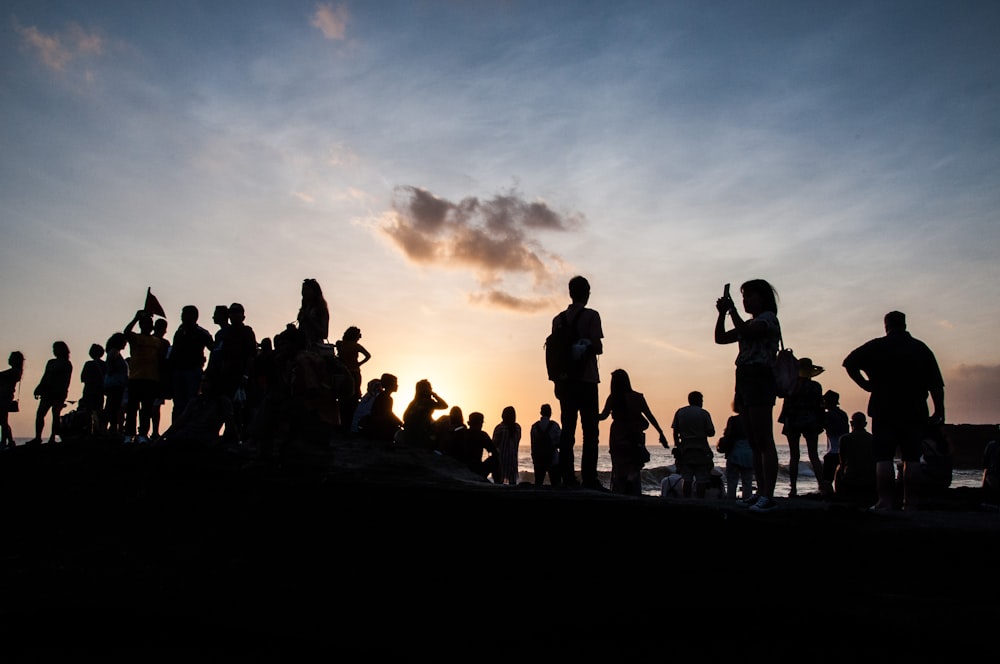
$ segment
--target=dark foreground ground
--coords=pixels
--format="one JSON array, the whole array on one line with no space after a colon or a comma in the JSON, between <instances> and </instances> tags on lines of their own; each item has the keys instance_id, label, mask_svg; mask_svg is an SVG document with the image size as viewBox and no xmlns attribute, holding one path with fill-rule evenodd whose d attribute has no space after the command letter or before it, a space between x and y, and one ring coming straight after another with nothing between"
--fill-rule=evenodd
<instances>
[{"instance_id":1,"label":"dark foreground ground","mask_svg":"<svg viewBox=\"0 0 1000 664\"><path fill-rule=\"evenodd\" d=\"M217 450L166 451L87 440L0 453L3 573L0 579L0 659L66 660L95 655L133 661L217 660L296 661L310 653L350 662L402 657L434 661L661 661L693 656L699 661L740 661L745 650L753 661L920 661L980 652L994 642L1000 619L1000 514L980 511L978 489L952 489L928 502L928 512L874 515L806 497L781 503L774 513L753 514L723 502L621 497L592 491L483 485L445 458L414 451L372 450L357 442L337 442L329 449L297 449L280 468L254 466L245 457Z\"/></svg>"}]
</instances>

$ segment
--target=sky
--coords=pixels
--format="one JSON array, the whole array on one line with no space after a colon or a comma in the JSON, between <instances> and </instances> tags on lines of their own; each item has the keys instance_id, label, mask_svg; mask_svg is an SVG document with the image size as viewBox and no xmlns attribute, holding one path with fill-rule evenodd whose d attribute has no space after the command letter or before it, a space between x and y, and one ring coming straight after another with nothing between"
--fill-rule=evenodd
<instances>
[{"instance_id":1,"label":"sky","mask_svg":"<svg viewBox=\"0 0 1000 664\"><path fill-rule=\"evenodd\" d=\"M691 390L700 390L719 430L730 413L736 347L714 344L715 303L724 285L764 277L776 287L785 345L827 369L815 380L840 393L844 411L864 410L868 399L840 366L851 349L883 333L882 316L891 309L906 312L910 331L934 350L945 378L947 422L1000 424L1000 267L1000 4L993 2L621 1L617 2L488 0L193 2L1 0L0 5L0 358L17 349L27 356L19 412L10 418L17 438L32 436L33 391L57 339L70 345L75 374L68 398L78 400L87 349L127 325L150 288L166 310L171 337L183 305L195 304L208 330L214 305L241 302L258 338L272 337L297 317L302 279L317 278L331 307L331 342L356 325L373 359L362 367L365 381L387 371L400 377L395 410L401 413L424 377L447 403L484 414L489 431L512 404L525 431L545 401L558 408L544 370L543 342L553 316L568 304L567 282L576 273L588 277L605 332L600 399L604 402L611 370L625 368L665 429Z\"/></svg>"}]
</instances>

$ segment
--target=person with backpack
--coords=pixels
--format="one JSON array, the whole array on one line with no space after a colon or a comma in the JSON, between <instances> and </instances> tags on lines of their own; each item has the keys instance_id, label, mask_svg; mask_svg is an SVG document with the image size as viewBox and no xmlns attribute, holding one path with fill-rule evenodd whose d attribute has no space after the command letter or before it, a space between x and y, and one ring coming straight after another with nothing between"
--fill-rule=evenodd
<instances>
[{"instance_id":1,"label":"person with backpack","mask_svg":"<svg viewBox=\"0 0 1000 664\"><path fill-rule=\"evenodd\" d=\"M738 343L738 353L736 358L735 393L736 408L746 416L747 433L754 455L754 465L759 497L750 509L755 512L769 511L775 507L774 495L779 465L773 430L773 411L777 397L774 369L781 333L777 312L777 295L772 285L764 279L753 279L742 283L743 308L750 318L744 320L740 315L726 285L723 296L716 301L717 314L714 335L716 344ZM726 317L731 319L734 328L726 330Z\"/></svg>"},{"instance_id":2,"label":"person with backpack","mask_svg":"<svg viewBox=\"0 0 1000 664\"><path fill-rule=\"evenodd\" d=\"M601 491L609 491L600 482L597 471L599 436L599 412L598 387L599 381L598 356L603 353L603 332L600 314L595 310L587 307L591 292L589 281L585 277L578 275L569 280L568 289L572 303L552 320L552 340L559 339L552 350L562 351L551 353L547 342L546 353L550 380L554 381L554 393L560 404L560 423L562 427L559 450L559 473L563 484L572 487L578 486ZM582 431L582 452L580 464L581 479L577 479L574 467L574 447L578 418ZM552 370L550 358L558 355L566 366L557 376ZM565 344L570 338L573 343Z\"/></svg>"},{"instance_id":3,"label":"person with backpack","mask_svg":"<svg viewBox=\"0 0 1000 664\"><path fill-rule=\"evenodd\" d=\"M546 403L540 406L540 419L531 425L530 432L530 448L534 474L534 485L541 486L547 473L550 485L559 487L560 481L558 470L559 454L559 444L561 433L561 429L558 423L551 419L552 409L550 404Z\"/></svg>"}]
</instances>

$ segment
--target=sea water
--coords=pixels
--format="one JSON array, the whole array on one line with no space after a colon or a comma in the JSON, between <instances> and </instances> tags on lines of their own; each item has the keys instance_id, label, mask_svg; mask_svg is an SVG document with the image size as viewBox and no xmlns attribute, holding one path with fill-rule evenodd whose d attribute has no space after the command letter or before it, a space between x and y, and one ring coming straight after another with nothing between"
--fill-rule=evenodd
<instances>
[{"instance_id":1,"label":"sea water","mask_svg":"<svg viewBox=\"0 0 1000 664\"><path fill-rule=\"evenodd\" d=\"M673 447L667 449L655 441L651 444L647 440L647 446L651 459L644 467L643 494L660 496L661 492L658 480L674 471ZM803 443L801 451L797 484L797 491L800 495L810 493L817 493L819 489ZM778 441L777 446L779 462L779 470L774 496L783 497L788 495L790 488L788 471L789 463L789 446ZM982 470L953 470L951 487L980 487L982 482ZM519 450L519 466L521 481L533 481L532 463L530 456L530 447L522 440ZM607 446L599 446L598 469L599 476L604 485L608 486L611 464L610 452ZM718 472L725 476L725 459L723 455L713 451ZM578 440L574 450L577 473L579 472L581 444ZM825 453L825 446L820 442L820 459ZM737 489L737 495L741 496L742 486Z\"/></svg>"}]
</instances>

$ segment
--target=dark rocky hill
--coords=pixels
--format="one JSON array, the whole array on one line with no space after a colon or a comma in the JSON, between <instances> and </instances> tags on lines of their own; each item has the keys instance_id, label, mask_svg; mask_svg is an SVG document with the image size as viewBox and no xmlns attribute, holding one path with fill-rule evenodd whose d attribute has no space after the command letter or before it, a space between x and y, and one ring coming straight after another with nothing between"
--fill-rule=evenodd
<instances>
[{"instance_id":1,"label":"dark rocky hill","mask_svg":"<svg viewBox=\"0 0 1000 664\"><path fill-rule=\"evenodd\" d=\"M281 464L260 464L239 453L216 448L160 449L84 441L0 453L0 504L4 505L0 648L32 660L124 651L134 658L215 654L268 661L308 655L367 661L395 657L458 661L510 659L663 660L666 652L731 662L733 646L768 653L769 661L848 661L863 652L897 659L946 649L952 659L981 649L980 637L994 627L1000 553L1000 514L978 511L978 490L950 490L918 513L869 514L812 498L782 499L773 513L753 514L723 502L621 496L587 490L495 486L482 482L445 457L417 450L374 448L358 441L338 440L329 446L290 448Z\"/></svg>"}]
</instances>

